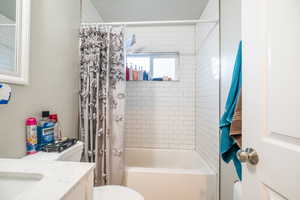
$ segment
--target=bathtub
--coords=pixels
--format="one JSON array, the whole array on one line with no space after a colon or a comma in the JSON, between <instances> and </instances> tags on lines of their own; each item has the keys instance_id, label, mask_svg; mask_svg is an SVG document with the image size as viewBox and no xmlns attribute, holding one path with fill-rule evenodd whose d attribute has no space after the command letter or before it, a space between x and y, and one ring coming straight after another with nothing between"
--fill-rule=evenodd
<instances>
[{"instance_id":1,"label":"bathtub","mask_svg":"<svg viewBox=\"0 0 300 200\"><path fill-rule=\"evenodd\" d=\"M217 200L217 177L199 155L195 151L175 150L147 149L137 149L131 148L126 150L126 169L124 181L125 185L137 191L145 197L145 200Z\"/></svg>"}]
</instances>

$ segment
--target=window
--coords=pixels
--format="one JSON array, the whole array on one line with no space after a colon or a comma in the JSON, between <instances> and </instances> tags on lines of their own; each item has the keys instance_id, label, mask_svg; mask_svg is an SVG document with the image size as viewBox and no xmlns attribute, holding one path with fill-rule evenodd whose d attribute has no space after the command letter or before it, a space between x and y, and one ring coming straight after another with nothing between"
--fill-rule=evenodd
<instances>
[{"instance_id":1,"label":"window","mask_svg":"<svg viewBox=\"0 0 300 200\"><path fill-rule=\"evenodd\" d=\"M178 65L178 53L138 53L136 54L129 54L127 57L127 66L133 70L140 70L145 71L150 74L148 75L150 76L149 80L177 80L178 77L176 75L176 69Z\"/></svg>"}]
</instances>

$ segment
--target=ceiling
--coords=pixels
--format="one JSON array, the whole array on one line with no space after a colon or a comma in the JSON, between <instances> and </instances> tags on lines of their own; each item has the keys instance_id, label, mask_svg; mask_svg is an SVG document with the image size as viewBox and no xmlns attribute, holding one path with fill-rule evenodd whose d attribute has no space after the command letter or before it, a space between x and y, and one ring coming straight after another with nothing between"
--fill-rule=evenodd
<instances>
[{"instance_id":1,"label":"ceiling","mask_svg":"<svg viewBox=\"0 0 300 200\"><path fill-rule=\"evenodd\" d=\"M1 14L14 21L15 20L16 10L16 0L0 0L0 14Z\"/></svg>"},{"instance_id":2,"label":"ceiling","mask_svg":"<svg viewBox=\"0 0 300 200\"><path fill-rule=\"evenodd\" d=\"M105 22L112 22L135 21L147 21L170 20L184 20L199 19L202 12L207 4L208 0L91 0Z\"/></svg>"}]
</instances>

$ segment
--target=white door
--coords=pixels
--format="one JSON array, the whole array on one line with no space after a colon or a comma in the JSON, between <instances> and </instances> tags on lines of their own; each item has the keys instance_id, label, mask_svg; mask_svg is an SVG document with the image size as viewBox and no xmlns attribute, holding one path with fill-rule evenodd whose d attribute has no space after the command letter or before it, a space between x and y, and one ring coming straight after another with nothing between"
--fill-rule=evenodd
<instances>
[{"instance_id":1,"label":"white door","mask_svg":"<svg viewBox=\"0 0 300 200\"><path fill-rule=\"evenodd\" d=\"M257 165L243 164L243 181L242 183L244 200L300 200L300 0L242 0L242 27L243 51L243 148L251 147L255 149L259 156L259 161Z\"/></svg>"}]
</instances>

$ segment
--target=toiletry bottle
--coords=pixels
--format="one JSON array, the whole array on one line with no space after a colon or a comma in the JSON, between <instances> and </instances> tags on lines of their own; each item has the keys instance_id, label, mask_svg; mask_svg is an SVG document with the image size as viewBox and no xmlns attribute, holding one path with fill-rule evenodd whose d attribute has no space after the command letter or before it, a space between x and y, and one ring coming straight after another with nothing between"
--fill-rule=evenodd
<instances>
[{"instance_id":1,"label":"toiletry bottle","mask_svg":"<svg viewBox=\"0 0 300 200\"><path fill-rule=\"evenodd\" d=\"M138 79L138 73L137 66L135 66L135 69L133 71L133 80L137 81Z\"/></svg>"},{"instance_id":2,"label":"toiletry bottle","mask_svg":"<svg viewBox=\"0 0 300 200\"><path fill-rule=\"evenodd\" d=\"M142 67L140 67L139 72L139 80L143 80L143 71Z\"/></svg>"},{"instance_id":3,"label":"toiletry bottle","mask_svg":"<svg viewBox=\"0 0 300 200\"><path fill-rule=\"evenodd\" d=\"M147 75L147 73L144 69L143 74L143 80L148 80Z\"/></svg>"},{"instance_id":4,"label":"toiletry bottle","mask_svg":"<svg viewBox=\"0 0 300 200\"><path fill-rule=\"evenodd\" d=\"M54 142L54 124L49 118L50 111L43 111L42 114L42 119L39 121L37 129L38 141L38 150L41 150L42 147L46 145Z\"/></svg>"},{"instance_id":5,"label":"toiletry bottle","mask_svg":"<svg viewBox=\"0 0 300 200\"><path fill-rule=\"evenodd\" d=\"M133 79L133 70L132 63L129 70L129 80L132 81Z\"/></svg>"},{"instance_id":6,"label":"toiletry bottle","mask_svg":"<svg viewBox=\"0 0 300 200\"><path fill-rule=\"evenodd\" d=\"M37 122L36 118L28 118L26 121L26 145L27 153L28 155L33 154L37 152Z\"/></svg>"},{"instance_id":7,"label":"toiletry bottle","mask_svg":"<svg viewBox=\"0 0 300 200\"><path fill-rule=\"evenodd\" d=\"M137 72L138 76L137 74L137 80L140 80L140 67L138 67Z\"/></svg>"},{"instance_id":8,"label":"toiletry bottle","mask_svg":"<svg viewBox=\"0 0 300 200\"><path fill-rule=\"evenodd\" d=\"M61 141L62 137L61 130L61 126L58 119L58 115L56 114L51 114L49 117L49 118L54 124L54 138L55 142L57 142Z\"/></svg>"},{"instance_id":9,"label":"toiletry bottle","mask_svg":"<svg viewBox=\"0 0 300 200\"><path fill-rule=\"evenodd\" d=\"M152 73L150 71L148 74L148 80L151 81L152 81Z\"/></svg>"},{"instance_id":10,"label":"toiletry bottle","mask_svg":"<svg viewBox=\"0 0 300 200\"><path fill-rule=\"evenodd\" d=\"M129 81L129 72L130 74L129 70L128 63L126 66L126 81Z\"/></svg>"}]
</instances>

